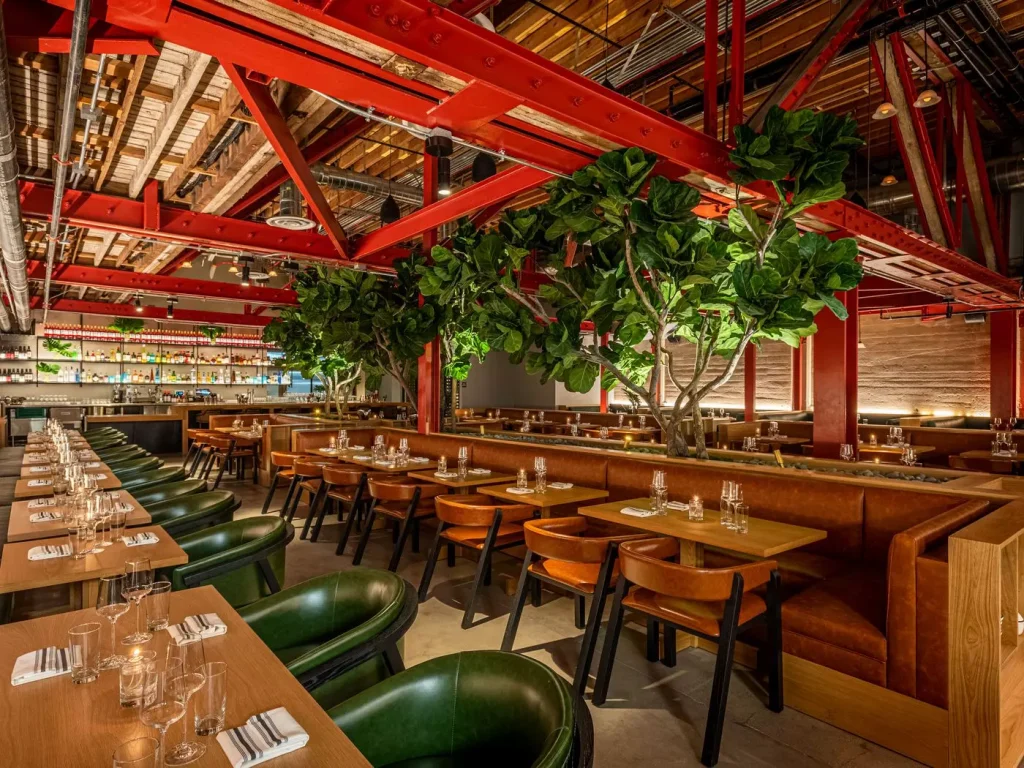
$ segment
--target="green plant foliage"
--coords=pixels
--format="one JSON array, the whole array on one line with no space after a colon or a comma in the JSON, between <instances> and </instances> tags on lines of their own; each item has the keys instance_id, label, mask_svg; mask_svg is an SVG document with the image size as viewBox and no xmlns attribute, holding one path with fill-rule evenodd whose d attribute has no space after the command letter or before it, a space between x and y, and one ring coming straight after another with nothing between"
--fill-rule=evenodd
<instances>
[{"instance_id":1,"label":"green plant foliage","mask_svg":"<svg viewBox=\"0 0 1024 768\"><path fill-rule=\"evenodd\" d=\"M43 346L46 351L53 353L65 358L74 359L77 355L77 350L74 349L71 342L62 342L56 339L46 338L43 342Z\"/></svg>"},{"instance_id":2,"label":"green plant foliage","mask_svg":"<svg viewBox=\"0 0 1024 768\"><path fill-rule=\"evenodd\" d=\"M108 329L118 332L126 337L141 332L144 328L144 321L134 318L117 318L114 322L109 325Z\"/></svg>"},{"instance_id":3,"label":"green plant foliage","mask_svg":"<svg viewBox=\"0 0 1024 768\"><path fill-rule=\"evenodd\" d=\"M49 374L60 374L60 365L43 362L38 362L35 369L39 372Z\"/></svg>"},{"instance_id":4,"label":"green plant foliage","mask_svg":"<svg viewBox=\"0 0 1024 768\"><path fill-rule=\"evenodd\" d=\"M207 337L211 344L215 344L218 338L219 338L226 333L226 328L220 326L210 325L197 326L197 331Z\"/></svg>"}]
</instances>

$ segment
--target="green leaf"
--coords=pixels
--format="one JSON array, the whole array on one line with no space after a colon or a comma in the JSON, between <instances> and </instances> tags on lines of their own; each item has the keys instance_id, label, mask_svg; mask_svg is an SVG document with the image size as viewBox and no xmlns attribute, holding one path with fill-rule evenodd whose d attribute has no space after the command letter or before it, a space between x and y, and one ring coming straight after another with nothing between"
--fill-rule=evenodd
<instances>
[{"instance_id":1,"label":"green leaf","mask_svg":"<svg viewBox=\"0 0 1024 768\"><path fill-rule=\"evenodd\" d=\"M819 292L818 297L832 312L839 320L845 321L848 317L848 312L844 304L837 298L833 294L825 292Z\"/></svg>"}]
</instances>

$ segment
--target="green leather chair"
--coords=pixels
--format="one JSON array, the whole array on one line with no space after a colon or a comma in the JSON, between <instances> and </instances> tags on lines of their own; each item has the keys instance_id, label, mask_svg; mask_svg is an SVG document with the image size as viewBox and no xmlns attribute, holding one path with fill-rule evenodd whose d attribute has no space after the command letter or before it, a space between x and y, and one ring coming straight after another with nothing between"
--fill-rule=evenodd
<instances>
[{"instance_id":1,"label":"green leather chair","mask_svg":"<svg viewBox=\"0 0 1024 768\"><path fill-rule=\"evenodd\" d=\"M113 462L107 461L107 465L119 478L123 479L139 473L161 468L164 464L163 460L155 456L137 458L130 458Z\"/></svg>"},{"instance_id":2,"label":"green leather chair","mask_svg":"<svg viewBox=\"0 0 1024 768\"><path fill-rule=\"evenodd\" d=\"M231 605L236 608L250 604L279 591L284 575L286 546L294 537L294 528L280 517L260 517L235 520L180 537L176 541L189 557L189 563L164 571L164 578L171 581L173 590L180 590L211 583Z\"/></svg>"},{"instance_id":3,"label":"green leather chair","mask_svg":"<svg viewBox=\"0 0 1024 768\"><path fill-rule=\"evenodd\" d=\"M131 458L141 458L151 455L149 452L134 444L118 446L94 452L104 461L114 461Z\"/></svg>"},{"instance_id":4,"label":"green leather chair","mask_svg":"<svg viewBox=\"0 0 1024 768\"><path fill-rule=\"evenodd\" d=\"M119 433L115 428L107 426L102 427L98 427L87 429L81 433L86 439L93 437L96 437L104 435L111 435Z\"/></svg>"},{"instance_id":5,"label":"green leather chair","mask_svg":"<svg viewBox=\"0 0 1024 768\"><path fill-rule=\"evenodd\" d=\"M231 521L234 513L241 505L232 492L224 490L193 494L145 505L152 518L152 523L161 526L175 539L199 530Z\"/></svg>"},{"instance_id":6,"label":"green leather chair","mask_svg":"<svg viewBox=\"0 0 1024 768\"><path fill-rule=\"evenodd\" d=\"M112 440L127 440L127 435L126 434L117 430L112 430L109 432L93 435L83 435L84 439L91 444L100 443Z\"/></svg>"},{"instance_id":7,"label":"green leather chair","mask_svg":"<svg viewBox=\"0 0 1024 768\"><path fill-rule=\"evenodd\" d=\"M329 710L329 714L374 768L396 767L441 768L487 765L493 768L572 768L593 764L593 731L586 705L571 695L569 684L548 667L528 657L495 651L474 651L439 657L403 671Z\"/></svg>"},{"instance_id":8,"label":"green leather chair","mask_svg":"<svg viewBox=\"0 0 1024 768\"><path fill-rule=\"evenodd\" d=\"M98 451L113 447L121 446L127 444L127 439L123 437L106 437L101 439L97 439L93 441L87 441L91 450Z\"/></svg>"},{"instance_id":9,"label":"green leather chair","mask_svg":"<svg viewBox=\"0 0 1024 768\"><path fill-rule=\"evenodd\" d=\"M194 494L198 494L207 490L207 485L205 481L198 479L188 479L180 482L165 484L137 494L133 494L134 498L144 507L148 509L149 505Z\"/></svg>"},{"instance_id":10,"label":"green leather chair","mask_svg":"<svg viewBox=\"0 0 1024 768\"><path fill-rule=\"evenodd\" d=\"M178 482L185 479L185 471L179 467L162 467L157 469L133 475L127 478L121 479L121 488L134 494L139 491L148 490L164 484Z\"/></svg>"},{"instance_id":11,"label":"green leather chair","mask_svg":"<svg viewBox=\"0 0 1024 768\"><path fill-rule=\"evenodd\" d=\"M327 574L311 579L240 609L241 616L326 710L405 668L397 644L416 618L418 603L413 587L398 575L384 570L357 568L352 570Z\"/></svg>"}]
</instances>

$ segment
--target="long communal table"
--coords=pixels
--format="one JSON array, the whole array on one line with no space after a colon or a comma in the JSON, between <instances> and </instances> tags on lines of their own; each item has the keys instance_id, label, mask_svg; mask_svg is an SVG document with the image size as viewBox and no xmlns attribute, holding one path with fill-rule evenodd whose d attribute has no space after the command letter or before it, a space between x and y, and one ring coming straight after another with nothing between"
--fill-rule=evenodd
<instances>
[{"instance_id":1,"label":"long communal table","mask_svg":"<svg viewBox=\"0 0 1024 768\"><path fill-rule=\"evenodd\" d=\"M12 503L7 532L7 542L16 542L67 536L68 526L64 520L40 522L33 522L29 519L35 513L43 510L30 507L30 499ZM134 527L148 525L152 519L148 511L127 491L118 491L118 501L129 505L133 508L126 516L126 527ZM49 511L55 511L54 507L43 508Z\"/></svg>"}]
</instances>

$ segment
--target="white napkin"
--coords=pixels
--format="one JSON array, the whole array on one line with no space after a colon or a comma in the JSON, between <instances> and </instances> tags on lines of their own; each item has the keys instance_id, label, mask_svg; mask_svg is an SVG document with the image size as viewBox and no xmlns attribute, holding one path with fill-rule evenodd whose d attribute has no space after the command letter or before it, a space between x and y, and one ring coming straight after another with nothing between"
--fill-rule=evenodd
<instances>
[{"instance_id":1,"label":"white napkin","mask_svg":"<svg viewBox=\"0 0 1024 768\"><path fill-rule=\"evenodd\" d=\"M88 469L98 468L98 467L102 466L101 462L97 461L94 461L83 464L83 468Z\"/></svg>"},{"instance_id":2,"label":"white napkin","mask_svg":"<svg viewBox=\"0 0 1024 768\"><path fill-rule=\"evenodd\" d=\"M118 502L116 505L116 511L121 512L129 513L134 510L134 506L125 502Z\"/></svg>"},{"instance_id":3,"label":"white napkin","mask_svg":"<svg viewBox=\"0 0 1024 768\"><path fill-rule=\"evenodd\" d=\"M40 479L32 479L27 483L28 487L44 487L52 485L52 481L48 479Z\"/></svg>"},{"instance_id":4,"label":"white napkin","mask_svg":"<svg viewBox=\"0 0 1024 768\"><path fill-rule=\"evenodd\" d=\"M446 479L454 478L458 477L458 472L435 472L434 475L439 478Z\"/></svg>"},{"instance_id":5,"label":"white napkin","mask_svg":"<svg viewBox=\"0 0 1024 768\"><path fill-rule=\"evenodd\" d=\"M689 505L686 503L675 501L668 501L666 507L672 509L686 511L689 509Z\"/></svg>"},{"instance_id":6,"label":"white napkin","mask_svg":"<svg viewBox=\"0 0 1024 768\"><path fill-rule=\"evenodd\" d=\"M506 489L507 492L517 495L522 495L529 494L535 492L530 488L525 488L511 487Z\"/></svg>"},{"instance_id":7,"label":"white napkin","mask_svg":"<svg viewBox=\"0 0 1024 768\"><path fill-rule=\"evenodd\" d=\"M468 474L481 475L491 474L491 470L482 468L474 468L468 470Z\"/></svg>"},{"instance_id":8,"label":"white napkin","mask_svg":"<svg viewBox=\"0 0 1024 768\"><path fill-rule=\"evenodd\" d=\"M28 551L28 560L34 561L66 557L71 555L71 549L70 544L65 544L61 545L42 545L30 548Z\"/></svg>"},{"instance_id":9,"label":"white napkin","mask_svg":"<svg viewBox=\"0 0 1024 768\"><path fill-rule=\"evenodd\" d=\"M335 455L339 452L337 449L325 448L319 448L317 451L326 455Z\"/></svg>"},{"instance_id":10,"label":"white napkin","mask_svg":"<svg viewBox=\"0 0 1024 768\"><path fill-rule=\"evenodd\" d=\"M56 506L56 499L51 497L52 498L42 498L30 500L27 505L29 509L35 509Z\"/></svg>"},{"instance_id":11,"label":"white napkin","mask_svg":"<svg viewBox=\"0 0 1024 768\"><path fill-rule=\"evenodd\" d=\"M50 473L50 466L32 466L29 470L30 473Z\"/></svg>"},{"instance_id":12,"label":"white napkin","mask_svg":"<svg viewBox=\"0 0 1024 768\"><path fill-rule=\"evenodd\" d=\"M190 636L198 635L206 639L226 634L227 628L216 613L187 616L181 623L169 625L165 628L171 636L176 645L183 639Z\"/></svg>"},{"instance_id":13,"label":"white napkin","mask_svg":"<svg viewBox=\"0 0 1024 768\"><path fill-rule=\"evenodd\" d=\"M269 711L252 716L243 726L223 731L217 735L217 740L233 768L248 768L304 747L308 742L309 736L283 706Z\"/></svg>"},{"instance_id":14,"label":"white napkin","mask_svg":"<svg viewBox=\"0 0 1024 768\"><path fill-rule=\"evenodd\" d=\"M619 511L625 515L644 518L658 515L658 513L652 510L645 510L632 507L626 507Z\"/></svg>"},{"instance_id":15,"label":"white napkin","mask_svg":"<svg viewBox=\"0 0 1024 768\"><path fill-rule=\"evenodd\" d=\"M69 673L71 664L69 649L50 646L19 656L15 661L11 678L12 687L23 684Z\"/></svg>"},{"instance_id":16,"label":"white napkin","mask_svg":"<svg viewBox=\"0 0 1024 768\"><path fill-rule=\"evenodd\" d=\"M120 537L127 547L131 547L148 545L152 545L159 542L159 537L155 534L149 531Z\"/></svg>"},{"instance_id":17,"label":"white napkin","mask_svg":"<svg viewBox=\"0 0 1024 768\"><path fill-rule=\"evenodd\" d=\"M431 461L426 457L410 457L409 462L423 463Z\"/></svg>"},{"instance_id":18,"label":"white napkin","mask_svg":"<svg viewBox=\"0 0 1024 768\"><path fill-rule=\"evenodd\" d=\"M35 456L29 455L28 456L25 461L26 464L35 464L48 463L48 458L44 456L39 455Z\"/></svg>"},{"instance_id":19,"label":"white napkin","mask_svg":"<svg viewBox=\"0 0 1024 768\"><path fill-rule=\"evenodd\" d=\"M548 487L552 489L559 490L564 490L573 488L573 483L560 482L552 482L548 483Z\"/></svg>"},{"instance_id":20,"label":"white napkin","mask_svg":"<svg viewBox=\"0 0 1024 768\"><path fill-rule=\"evenodd\" d=\"M372 456L370 455L357 455L352 458L362 461L372 460Z\"/></svg>"},{"instance_id":21,"label":"white napkin","mask_svg":"<svg viewBox=\"0 0 1024 768\"><path fill-rule=\"evenodd\" d=\"M48 511L32 513L29 518L29 523L36 523L56 521L63 519L63 515L56 512Z\"/></svg>"},{"instance_id":22,"label":"white napkin","mask_svg":"<svg viewBox=\"0 0 1024 768\"><path fill-rule=\"evenodd\" d=\"M95 473L88 475L93 479L97 481L102 481L107 479L107 475L104 473Z\"/></svg>"},{"instance_id":23,"label":"white napkin","mask_svg":"<svg viewBox=\"0 0 1024 768\"><path fill-rule=\"evenodd\" d=\"M361 445L350 445L348 450L365 450L365 446Z\"/></svg>"}]
</instances>

